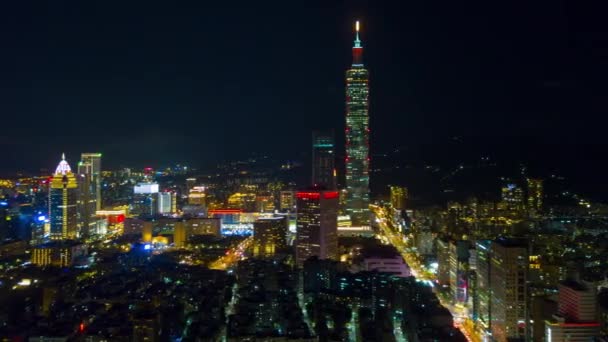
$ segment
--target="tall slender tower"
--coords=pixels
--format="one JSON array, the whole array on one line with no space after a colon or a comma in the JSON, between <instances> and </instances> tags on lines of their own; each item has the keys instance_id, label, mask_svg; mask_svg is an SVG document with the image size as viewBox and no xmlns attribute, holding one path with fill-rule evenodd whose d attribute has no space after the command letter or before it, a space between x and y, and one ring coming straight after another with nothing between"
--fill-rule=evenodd
<instances>
[{"instance_id":1,"label":"tall slender tower","mask_svg":"<svg viewBox=\"0 0 608 342\"><path fill-rule=\"evenodd\" d=\"M87 175L90 180L90 191L93 197L95 203L94 210L101 210L102 205L101 194L101 161L102 153L81 153L81 161L79 164L79 174L83 173ZM80 167L82 166L82 173Z\"/></svg>"},{"instance_id":2,"label":"tall slender tower","mask_svg":"<svg viewBox=\"0 0 608 342\"><path fill-rule=\"evenodd\" d=\"M62 159L56 169L51 181L49 195L50 229L50 238L54 240L71 239L75 239L78 233L77 228L77 180L65 158L65 154L63 154Z\"/></svg>"},{"instance_id":3,"label":"tall slender tower","mask_svg":"<svg viewBox=\"0 0 608 342\"><path fill-rule=\"evenodd\" d=\"M347 192L346 209L351 218L352 224L356 226L369 225L370 220L369 205L369 125L368 106L369 86L368 81L369 75L363 64L362 57L363 50L359 36L359 22L356 21L356 36L353 48L353 60L351 68L346 73L346 128L345 132L346 140L346 184Z\"/></svg>"}]
</instances>

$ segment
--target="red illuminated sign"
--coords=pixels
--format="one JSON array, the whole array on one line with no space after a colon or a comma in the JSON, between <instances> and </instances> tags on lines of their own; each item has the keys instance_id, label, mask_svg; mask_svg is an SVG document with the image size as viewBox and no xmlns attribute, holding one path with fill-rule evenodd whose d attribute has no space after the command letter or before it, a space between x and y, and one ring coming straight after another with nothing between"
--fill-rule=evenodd
<instances>
[{"instance_id":1,"label":"red illuminated sign","mask_svg":"<svg viewBox=\"0 0 608 342\"><path fill-rule=\"evenodd\" d=\"M321 192L298 192L297 194L296 192L296 197L300 199L320 199L321 195ZM323 192L323 198L326 199L332 199L340 197L337 191L330 191L328 192Z\"/></svg>"},{"instance_id":2,"label":"red illuminated sign","mask_svg":"<svg viewBox=\"0 0 608 342\"><path fill-rule=\"evenodd\" d=\"M217 209L213 210L209 210L209 214L239 214L243 212L241 209Z\"/></svg>"}]
</instances>

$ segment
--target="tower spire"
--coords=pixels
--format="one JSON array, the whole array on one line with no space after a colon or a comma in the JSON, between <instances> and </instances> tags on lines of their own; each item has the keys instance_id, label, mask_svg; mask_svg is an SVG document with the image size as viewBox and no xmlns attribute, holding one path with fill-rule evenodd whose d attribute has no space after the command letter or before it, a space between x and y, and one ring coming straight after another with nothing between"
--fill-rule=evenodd
<instances>
[{"instance_id":1,"label":"tower spire","mask_svg":"<svg viewBox=\"0 0 608 342\"><path fill-rule=\"evenodd\" d=\"M355 66L361 66L363 65L362 58L363 46L362 48L361 41L359 36L360 26L360 22L357 20L355 23L355 32L356 32L353 49L353 60L352 65Z\"/></svg>"},{"instance_id":2,"label":"tower spire","mask_svg":"<svg viewBox=\"0 0 608 342\"><path fill-rule=\"evenodd\" d=\"M357 20L355 24L356 35L354 43L354 47L357 48L361 48L361 42L359 36L360 22Z\"/></svg>"}]
</instances>

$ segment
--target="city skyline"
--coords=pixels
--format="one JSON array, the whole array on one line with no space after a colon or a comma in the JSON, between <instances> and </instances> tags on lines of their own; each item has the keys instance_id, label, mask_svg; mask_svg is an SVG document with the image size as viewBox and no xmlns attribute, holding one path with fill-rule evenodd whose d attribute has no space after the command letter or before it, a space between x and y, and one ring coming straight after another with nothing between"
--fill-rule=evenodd
<instances>
[{"instance_id":1,"label":"city skyline","mask_svg":"<svg viewBox=\"0 0 608 342\"><path fill-rule=\"evenodd\" d=\"M0 172L35 171L55 163L50 156L60 150L72 155L88 150L106 153L108 167L188 161L200 167L230 158L242 158L253 152L290 156L310 153L305 141L312 130L340 127L344 110L342 68L349 63L348 43L354 19L360 19L367 29L361 34L371 44L367 56L372 72L371 84L379 90L371 102L372 130L378 133L371 155L407 145L417 153L424 145L460 136L469 137L477 144L502 142L506 147L512 144L523 159L534 160L534 152L574 146L571 158L594 164L589 169L605 171L608 165L592 157L606 146L597 131L604 116L598 116L597 99L589 89L602 90L598 81L606 68L593 51L579 48L590 39L583 21L588 9L568 12L572 39L582 44L565 45L563 11L552 5L541 20L550 30L540 29L531 14L543 7L539 4L528 4L530 10L515 14L515 5L507 5L504 12L492 12L492 21L475 16L488 8L446 8L436 12L427 5L392 4L378 7L362 1L323 7L314 2L290 13L290 25L273 15L285 8L263 4L257 16L250 16L247 5L234 10L193 6L144 7L139 15L131 17L135 5L126 5L124 15L89 4L80 4L63 13L62 6L34 8L27 4L9 4L13 16L3 23L7 32L16 32L9 39L7 52L2 58L5 77L1 105L8 124L17 126L21 117L36 123L24 131L14 130L3 133L0 146L12 152ZM306 118L289 134L277 128L296 117ZM52 136L58 124L48 118L65 117L61 136ZM224 127L240 139L228 138L207 127ZM86 133L75 128L80 117L93 124ZM282 140L296 137L289 146L277 146L269 135ZM156 17L168 12L167 26L158 26ZM514 144L523 137L532 139L526 148ZM180 120L170 125L158 124L168 117ZM585 67L567 61L569 57L577 61L589 60ZM229 28L220 18L235 18ZM253 79L258 82L253 94L248 91ZM262 123L255 132L249 130L253 123ZM557 166L570 164L553 157ZM254 114L243 104L253 102ZM343 143L338 144L338 155L343 155ZM521 20L506 20L512 15L519 15ZM489 39L494 34L507 42ZM533 47L535 41L543 41L543 46ZM341 129L335 139L343 142ZM318 127L317 122L327 122L327 127ZM24 154L31 155L31 160L19 157ZM308 94L305 102L298 94ZM442 151L439 145L431 152ZM285 27L278 33L275 27Z\"/></svg>"},{"instance_id":2,"label":"city skyline","mask_svg":"<svg viewBox=\"0 0 608 342\"><path fill-rule=\"evenodd\" d=\"M0 337L7 340L52 341L251 341L258 340L339 341L564 342L572 340L608 340L608 168L602 129L604 74L608 75L608 59L586 60L602 55L602 35L592 35L592 53L582 44L594 28L587 8L551 3L520 5L433 5L355 0L347 2L263 3L135 5L129 2L119 8L96 2L55 5L13 4L7 21L16 34L7 38L7 54L0 55L0 88L0 110L4 129L0 144L6 151L0 171Z\"/></svg>"}]
</instances>

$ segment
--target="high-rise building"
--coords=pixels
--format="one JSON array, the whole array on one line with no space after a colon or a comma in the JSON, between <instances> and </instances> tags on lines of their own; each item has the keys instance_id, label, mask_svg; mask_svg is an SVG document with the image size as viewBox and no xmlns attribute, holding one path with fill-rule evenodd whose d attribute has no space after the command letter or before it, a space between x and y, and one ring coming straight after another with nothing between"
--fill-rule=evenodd
<instances>
[{"instance_id":1,"label":"high-rise building","mask_svg":"<svg viewBox=\"0 0 608 342\"><path fill-rule=\"evenodd\" d=\"M79 164L79 168L78 173L81 174L80 169L80 165L86 165L82 171L86 171L87 176L90 181L90 190L94 200L95 204L95 210L101 210L102 205L101 188L101 161L102 153L81 153L81 160Z\"/></svg>"},{"instance_id":2,"label":"high-rise building","mask_svg":"<svg viewBox=\"0 0 608 342\"><path fill-rule=\"evenodd\" d=\"M450 286L454 303L463 304L467 302L468 298L468 292L469 284L468 280L469 262L469 242L465 240L458 240L456 241L450 241L449 246L449 270Z\"/></svg>"},{"instance_id":3,"label":"high-rise building","mask_svg":"<svg viewBox=\"0 0 608 342\"><path fill-rule=\"evenodd\" d=\"M313 132L312 153L312 186L323 186L329 189L336 189L335 164L335 151L334 136L333 132L324 132L317 131Z\"/></svg>"},{"instance_id":4,"label":"high-rise building","mask_svg":"<svg viewBox=\"0 0 608 342\"><path fill-rule=\"evenodd\" d=\"M476 323L479 331L483 331L485 335L489 335L491 331L492 303L491 284L491 277L492 267L490 251L491 253L491 240L477 240L475 244L475 249L477 257L476 262L476 268L477 290L473 299L476 304L477 311L474 314L477 319Z\"/></svg>"},{"instance_id":5,"label":"high-rise building","mask_svg":"<svg viewBox=\"0 0 608 342\"><path fill-rule=\"evenodd\" d=\"M558 301L558 313L550 320L545 321L545 341L552 342L581 341L590 341L599 334L600 324L597 320L597 293L593 284L569 279L562 282L558 285L559 294Z\"/></svg>"},{"instance_id":6,"label":"high-rise building","mask_svg":"<svg viewBox=\"0 0 608 342\"><path fill-rule=\"evenodd\" d=\"M520 211L524 209L524 194L522 188L516 185L510 183L502 187L501 192L501 197L502 201L508 210L515 211Z\"/></svg>"},{"instance_id":7,"label":"high-rise building","mask_svg":"<svg viewBox=\"0 0 608 342\"><path fill-rule=\"evenodd\" d=\"M406 202L408 198L408 190L406 187L398 186L390 186L390 198L391 204L394 209L401 210L406 210Z\"/></svg>"},{"instance_id":8,"label":"high-rise building","mask_svg":"<svg viewBox=\"0 0 608 342\"><path fill-rule=\"evenodd\" d=\"M492 298L491 325L492 335L495 340L500 342L512 339L528 339L528 303L529 297L527 284L528 278L528 267L529 261L527 240L521 239L512 239L500 238L492 242L491 249L491 263L490 286Z\"/></svg>"},{"instance_id":9,"label":"high-rise building","mask_svg":"<svg viewBox=\"0 0 608 342\"><path fill-rule=\"evenodd\" d=\"M158 197L158 213L162 215L166 215L174 213L176 211L173 211L175 194L173 192L167 191L162 191L164 192L159 192Z\"/></svg>"},{"instance_id":10,"label":"high-rise building","mask_svg":"<svg viewBox=\"0 0 608 342\"><path fill-rule=\"evenodd\" d=\"M259 219L254 222L253 249L253 255L256 257L273 257L278 250L286 247L287 231L288 226L286 217L272 217L270 218L265 218Z\"/></svg>"},{"instance_id":11,"label":"high-rise building","mask_svg":"<svg viewBox=\"0 0 608 342\"><path fill-rule=\"evenodd\" d=\"M369 166L370 162L369 153L369 131L368 98L369 94L368 73L364 66L362 59L363 48L359 36L359 21L356 25L356 38L354 42L352 67L346 72L346 128L345 132L346 140L346 182L347 196L346 207L347 213L351 216L352 224L356 226L369 225L370 221L369 202Z\"/></svg>"},{"instance_id":12,"label":"high-rise building","mask_svg":"<svg viewBox=\"0 0 608 342\"><path fill-rule=\"evenodd\" d=\"M50 231L50 238L54 240L75 239L78 235L77 200L77 192L78 186L76 177L65 159L65 154L63 154L62 159L57 167L50 184L49 197Z\"/></svg>"},{"instance_id":13,"label":"high-rise building","mask_svg":"<svg viewBox=\"0 0 608 342\"><path fill-rule=\"evenodd\" d=\"M306 259L313 256L317 256L321 259L336 259L338 255L337 228L337 222L338 200L339 195L337 191L327 191L314 188L310 190L300 191L296 193L297 210L296 233L296 263L301 267Z\"/></svg>"},{"instance_id":14,"label":"high-rise building","mask_svg":"<svg viewBox=\"0 0 608 342\"><path fill-rule=\"evenodd\" d=\"M542 211L543 199L543 180L539 179L535 179L527 178L527 202L528 210L532 215L536 215Z\"/></svg>"},{"instance_id":15,"label":"high-rise building","mask_svg":"<svg viewBox=\"0 0 608 342\"><path fill-rule=\"evenodd\" d=\"M158 203L159 185L156 183L139 183L134 186L134 190L133 199L130 212L135 215L154 216L158 213Z\"/></svg>"}]
</instances>

